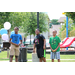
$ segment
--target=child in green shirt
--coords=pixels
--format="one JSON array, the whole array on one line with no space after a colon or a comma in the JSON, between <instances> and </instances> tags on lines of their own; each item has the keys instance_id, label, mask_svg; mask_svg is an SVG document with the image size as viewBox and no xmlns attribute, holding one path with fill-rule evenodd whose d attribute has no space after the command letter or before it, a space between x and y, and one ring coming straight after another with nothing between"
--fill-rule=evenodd
<instances>
[{"instance_id":1,"label":"child in green shirt","mask_svg":"<svg viewBox=\"0 0 75 75\"><path fill-rule=\"evenodd\" d=\"M56 37L57 31L55 30L53 30L53 37L50 37L49 41L51 50L51 58L53 63L56 56L56 60L57 58L59 63L60 61L60 44L61 40L60 39L57 35Z\"/></svg>"}]
</instances>

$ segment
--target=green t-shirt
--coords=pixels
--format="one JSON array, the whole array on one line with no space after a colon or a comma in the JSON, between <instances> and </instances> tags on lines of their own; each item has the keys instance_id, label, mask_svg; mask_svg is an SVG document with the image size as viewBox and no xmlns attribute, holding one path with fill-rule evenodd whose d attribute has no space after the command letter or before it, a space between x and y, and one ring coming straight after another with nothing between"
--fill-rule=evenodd
<instances>
[{"instance_id":1,"label":"green t-shirt","mask_svg":"<svg viewBox=\"0 0 75 75\"><path fill-rule=\"evenodd\" d=\"M49 42L53 50L55 50L60 42L61 42L60 38L57 36L53 37L50 37ZM59 47L56 52L60 51L60 47Z\"/></svg>"}]
</instances>

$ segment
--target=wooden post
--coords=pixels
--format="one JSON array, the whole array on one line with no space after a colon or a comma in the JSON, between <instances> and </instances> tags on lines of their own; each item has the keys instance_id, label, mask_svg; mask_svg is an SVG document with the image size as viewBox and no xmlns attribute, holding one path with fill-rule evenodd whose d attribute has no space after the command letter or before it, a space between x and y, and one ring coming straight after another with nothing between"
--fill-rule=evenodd
<instances>
[{"instance_id":1,"label":"wooden post","mask_svg":"<svg viewBox=\"0 0 75 75\"><path fill-rule=\"evenodd\" d=\"M7 48L7 58L9 58L9 48ZM8 29L8 36L10 36L9 31Z\"/></svg>"},{"instance_id":2,"label":"wooden post","mask_svg":"<svg viewBox=\"0 0 75 75\"><path fill-rule=\"evenodd\" d=\"M7 58L9 58L9 49L7 49Z\"/></svg>"}]
</instances>

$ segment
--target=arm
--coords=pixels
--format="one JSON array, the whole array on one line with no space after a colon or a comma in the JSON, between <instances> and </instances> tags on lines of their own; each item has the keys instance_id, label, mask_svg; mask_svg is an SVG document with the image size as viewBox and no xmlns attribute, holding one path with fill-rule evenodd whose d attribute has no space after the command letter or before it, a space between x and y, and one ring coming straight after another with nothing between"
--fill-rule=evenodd
<instances>
[{"instance_id":1,"label":"arm","mask_svg":"<svg viewBox=\"0 0 75 75\"><path fill-rule=\"evenodd\" d=\"M45 48L46 44L46 40L44 38L44 47L42 48L46 49L46 46Z\"/></svg>"},{"instance_id":2,"label":"arm","mask_svg":"<svg viewBox=\"0 0 75 75\"><path fill-rule=\"evenodd\" d=\"M51 46L51 39L50 37L49 42L51 51L53 52L53 50Z\"/></svg>"},{"instance_id":3,"label":"arm","mask_svg":"<svg viewBox=\"0 0 75 75\"><path fill-rule=\"evenodd\" d=\"M18 45L12 42L11 41L13 37L11 34L9 41L9 43L14 45L16 46Z\"/></svg>"},{"instance_id":4,"label":"arm","mask_svg":"<svg viewBox=\"0 0 75 75\"><path fill-rule=\"evenodd\" d=\"M22 40L21 39L19 45L22 44Z\"/></svg>"},{"instance_id":5,"label":"arm","mask_svg":"<svg viewBox=\"0 0 75 75\"><path fill-rule=\"evenodd\" d=\"M33 53L35 53L35 44L34 42L33 49Z\"/></svg>"},{"instance_id":6,"label":"arm","mask_svg":"<svg viewBox=\"0 0 75 75\"><path fill-rule=\"evenodd\" d=\"M22 36L20 34L20 43L16 46L20 46L22 43Z\"/></svg>"},{"instance_id":7,"label":"arm","mask_svg":"<svg viewBox=\"0 0 75 75\"><path fill-rule=\"evenodd\" d=\"M12 42L11 43L11 39L10 37L9 43L15 45L16 46L18 44L16 44Z\"/></svg>"},{"instance_id":8,"label":"arm","mask_svg":"<svg viewBox=\"0 0 75 75\"><path fill-rule=\"evenodd\" d=\"M53 50L50 44L50 47L53 53Z\"/></svg>"},{"instance_id":9,"label":"arm","mask_svg":"<svg viewBox=\"0 0 75 75\"><path fill-rule=\"evenodd\" d=\"M56 52L57 50L60 46L60 42L55 50Z\"/></svg>"},{"instance_id":10,"label":"arm","mask_svg":"<svg viewBox=\"0 0 75 75\"><path fill-rule=\"evenodd\" d=\"M58 41L58 45L56 49L55 50L56 52L59 47L60 47L60 43L61 41L59 37L58 36L57 43Z\"/></svg>"},{"instance_id":11,"label":"arm","mask_svg":"<svg viewBox=\"0 0 75 75\"><path fill-rule=\"evenodd\" d=\"M21 43L22 45L22 40L19 41L21 42L17 45L15 46L19 47L20 45Z\"/></svg>"},{"instance_id":12,"label":"arm","mask_svg":"<svg viewBox=\"0 0 75 75\"><path fill-rule=\"evenodd\" d=\"M46 49L46 40L44 36L42 34L41 36L44 41L44 44L43 49Z\"/></svg>"}]
</instances>

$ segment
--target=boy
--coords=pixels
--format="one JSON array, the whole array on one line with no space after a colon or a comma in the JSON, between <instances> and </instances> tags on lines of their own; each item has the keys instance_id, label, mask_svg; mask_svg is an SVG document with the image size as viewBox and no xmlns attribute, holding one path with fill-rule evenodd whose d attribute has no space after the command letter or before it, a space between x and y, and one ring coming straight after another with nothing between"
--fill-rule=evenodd
<instances>
[{"instance_id":1,"label":"boy","mask_svg":"<svg viewBox=\"0 0 75 75\"><path fill-rule=\"evenodd\" d=\"M38 29L35 30L36 36L34 39L34 42L33 51L35 54L35 45L36 47L37 55L39 59L40 62L44 61L45 63L46 61L46 60L44 56L44 51L46 48L46 41L44 36L40 34L40 30Z\"/></svg>"},{"instance_id":2,"label":"boy","mask_svg":"<svg viewBox=\"0 0 75 75\"><path fill-rule=\"evenodd\" d=\"M13 34L10 36L10 40L9 41L11 45L10 52L10 62L12 62L14 54L15 54L15 62L18 62L19 51L19 47L21 43L22 45L22 37L19 33L18 35L19 28L17 27L14 28L15 34ZM12 41L11 42L11 40L12 40Z\"/></svg>"},{"instance_id":3,"label":"boy","mask_svg":"<svg viewBox=\"0 0 75 75\"><path fill-rule=\"evenodd\" d=\"M55 56L58 61L59 63L60 61L60 43L61 41L59 37L57 35L56 37L57 31L55 30L53 30L53 37L50 37L49 41L51 50L51 57L53 63L55 58Z\"/></svg>"}]
</instances>

